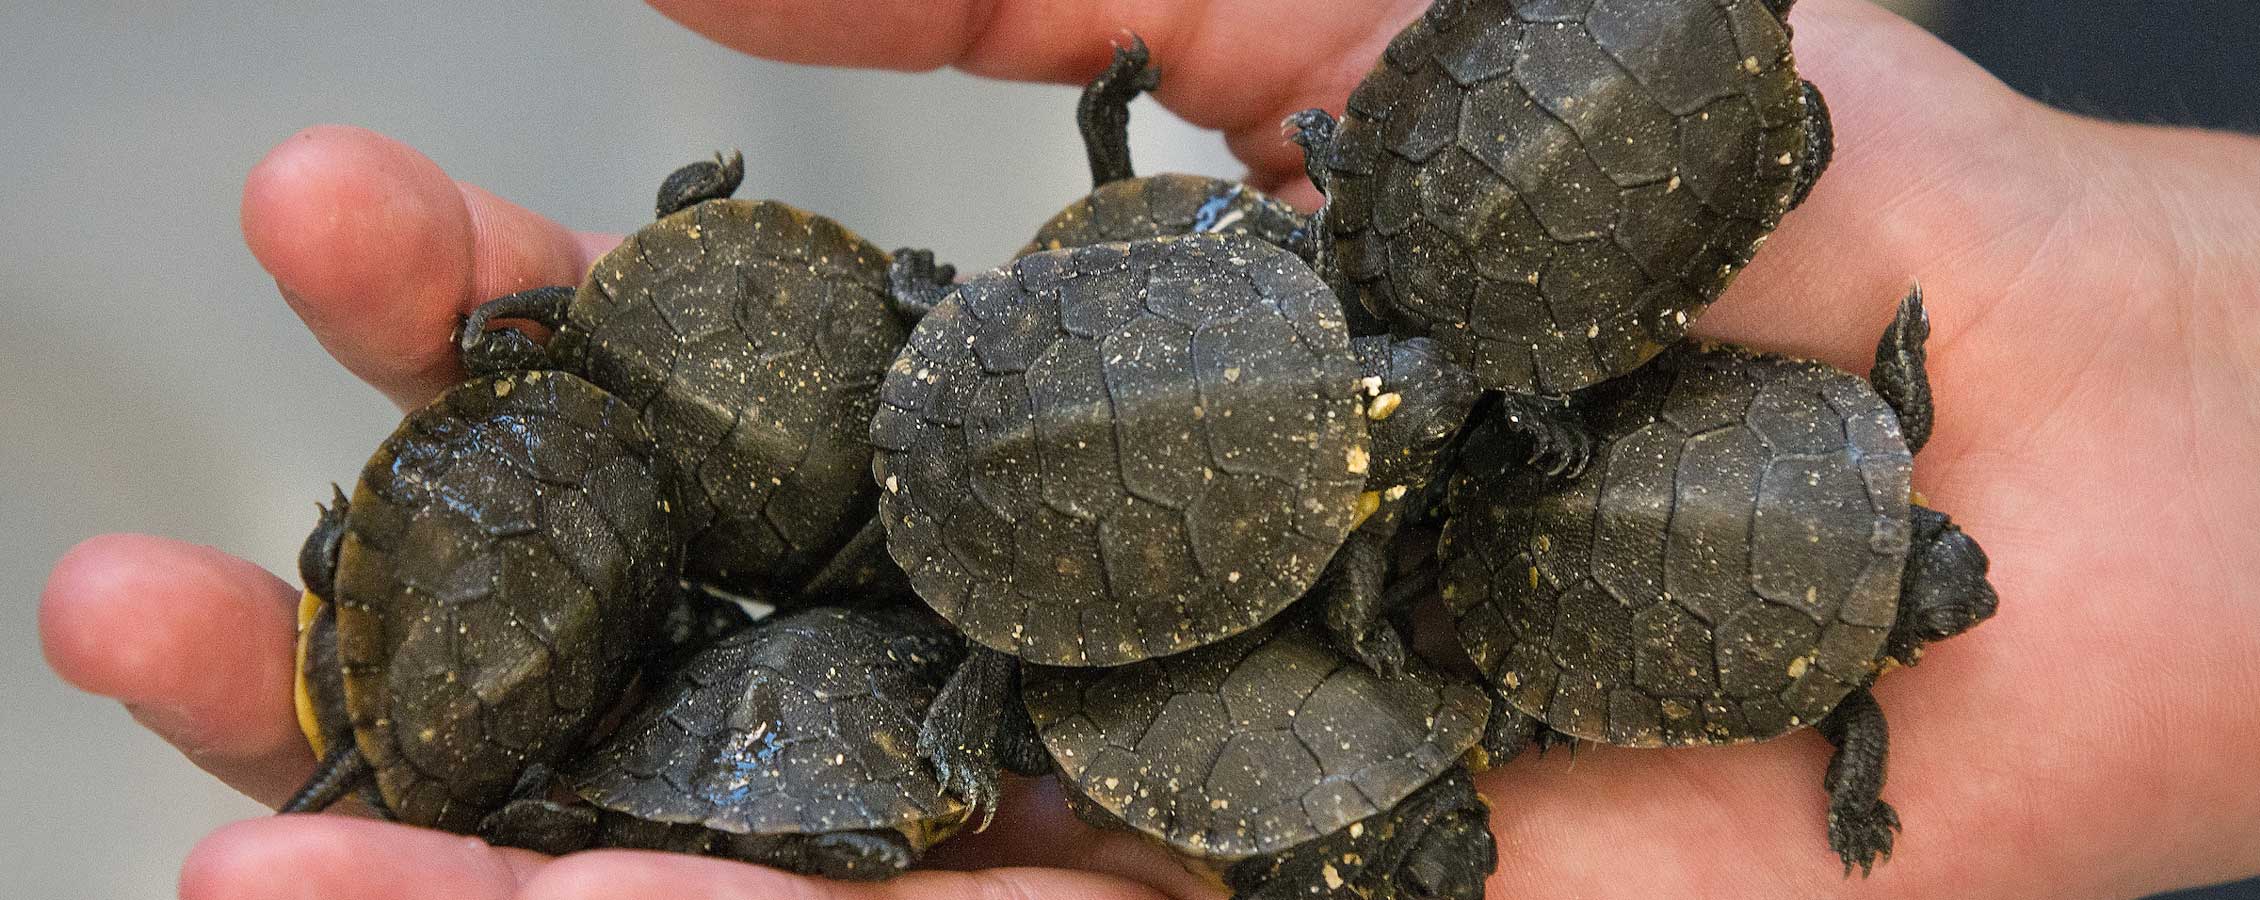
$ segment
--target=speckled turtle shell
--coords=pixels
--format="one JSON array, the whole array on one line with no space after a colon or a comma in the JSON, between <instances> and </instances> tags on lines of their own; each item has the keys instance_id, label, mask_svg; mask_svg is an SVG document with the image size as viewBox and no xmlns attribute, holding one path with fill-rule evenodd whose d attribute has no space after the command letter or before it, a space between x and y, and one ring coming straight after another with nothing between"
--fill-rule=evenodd
<instances>
[{"instance_id":1,"label":"speckled turtle shell","mask_svg":"<svg viewBox=\"0 0 2260 900\"><path fill-rule=\"evenodd\" d=\"M732 834L785 835L880 829L900 830L919 851L952 833L966 817L966 808L942 789L916 749L919 726L941 685L963 654L963 644L922 611L865 611L820 607L767 620L718 641L675 672L601 748L563 774L576 793L599 808L649 821L698 826Z\"/></svg>"},{"instance_id":2,"label":"speckled turtle shell","mask_svg":"<svg viewBox=\"0 0 2260 900\"><path fill-rule=\"evenodd\" d=\"M1759 0L1444 0L1399 35L1352 97L1326 165L1331 172L1330 227L1343 302L1361 301L1399 334L1428 334L1489 388L1531 393L1566 393L1631 370L1683 336L1687 326L1727 285L1798 198L1799 174L1826 162L1826 118L1795 72L1787 27Z\"/></svg>"},{"instance_id":3,"label":"speckled turtle shell","mask_svg":"<svg viewBox=\"0 0 2260 900\"><path fill-rule=\"evenodd\" d=\"M1283 247L1292 247L1305 225L1305 218L1285 203L1241 183L1199 175L1166 173L1109 182L1064 209L1043 225L1019 256L1042 251L1166 236L1211 233L1249 236Z\"/></svg>"},{"instance_id":4,"label":"speckled turtle shell","mask_svg":"<svg viewBox=\"0 0 2260 900\"><path fill-rule=\"evenodd\" d=\"M332 605L344 712L387 806L401 821L462 832L504 801L528 765L553 763L578 745L621 695L675 587L683 547L670 511L669 470L631 408L585 381L558 372L526 372L468 380L408 417L369 460L353 493L338 550Z\"/></svg>"},{"instance_id":5,"label":"speckled turtle shell","mask_svg":"<svg viewBox=\"0 0 2260 900\"><path fill-rule=\"evenodd\" d=\"M701 202L643 228L597 262L572 300L549 350L562 367L579 372L633 406L684 477L685 514L694 529L688 560L690 575L761 597L797 589L869 520L875 505L866 435L880 378L908 334L888 304L890 255L827 218L774 201L722 200Z\"/></svg>"},{"instance_id":6,"label":"speckled turtle shell","mask_svg":"<svg viewBox=\"0 0 2260 900\"><path fill-rule=\"evenodd\" d=\"M1688 347L1667 354L1638 374L1598 388L1582 408L1595 438L1593 461L1578 479L1536 490L1517 484L1513 456L1478 433L1452 486L1452 513L1438 546L1446 601L1472 658L1516 707L1575 737L1635 747L1758 741L1816 721L1876 673L1897 609L1909 542L1912 459L1893 411L1865 382L1826 365L1725 348Z\"/></svg>"},{"instance_id":7,"label":"speckled turtle shell","mask_svg":"<svg viewBox=\"0 0 2260 900\"><path fill-rule=\"evenodd\" d=\"M1337 301L1310 269L1291 253L1247 237L1200 235L1036 253L963 284L922 321L887 376L871 431L890 552L926 602L977 642L1009 655L1052 665L1114 665L1186 650L1256 626L1308 591L1352 527L1370 456L1356 363Z\"/></svg>"},{"instance_id":8,"label":"speckled turtle shell","mask_svg":"<svg viewBox=\"0 0 2260 900\"><path fill-rule=\"evenodd\" d=\"M1472 684L1441 685L1418 667L1388 680L1335 651L1322 633L1302 622L1258 630L1189 653L1106 670L1028 667L1023 674L1026 705L1066 784L1124 823L1189 854L1220 863L1285 850L1380 814L1456 765L1483 732L1489 700Z\"/></svg>"}]
</instances>

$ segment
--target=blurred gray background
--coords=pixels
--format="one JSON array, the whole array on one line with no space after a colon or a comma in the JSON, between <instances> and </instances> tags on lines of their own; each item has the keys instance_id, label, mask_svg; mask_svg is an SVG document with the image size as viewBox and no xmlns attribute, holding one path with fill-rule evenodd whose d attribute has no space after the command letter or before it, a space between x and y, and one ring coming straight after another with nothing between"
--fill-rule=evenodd
<instances>
[{"instance_id":1,"label":"blurred gray background","mask_svg":"<svg viewBox=\"0 0 2260 900\"><path fill-rule=\"evenodd\" d=\"M613 0L527 4L146 2L0 3L0 357L0 668L0 898L157 898L171 896L177 864L204 831L263 811L195 770L113 704L71 691L46 670L37 647L36 603L48 566L73 543L102 531L139 530L213 545L286 573L329 481L348 481L398 415L381 397L334 366L281 302L240 241L236 216L240 178L270 147L306 124L338 121L371 127L416 145L453 174L580 229L630 230L645 220L655 182L671 167L721 147L742 147L750 163L744 195L779 198L833 215L885 247L919 243L968 268L996 264L1087 183L1068 88L998 84L948 72L918 76L799 68L749 59L709 44L639 5ZM2221 94L2249 126L2256 107L2252 54L2232 55L2228 89L2202 68L2183 89L2153 65L2141 77L2071 82L2047 65L2093 31L2067 20L2061 0L1972 4L1911 0L1893 4L1928 19L1998 71L2024 73L2027 91L2082 109L2195 121L2195 97ZM1142 103L1132 132L1140 169L1238 174L1221 141ZM2047 20L2058 49L2001 20L2023 5ZM2256 33L2250 0L2225 0L2220 15L2242 18L2244 48ZM2166 100L2110 101L2112 86L2156 89ZM2179 21L2207 29L2218 49L2220 17L2181 12ZM2158 55L2188 57L2170 36L2150 43ZM2260 897L2251 886L2209 896Z\"/></svg>"}]
</instances>

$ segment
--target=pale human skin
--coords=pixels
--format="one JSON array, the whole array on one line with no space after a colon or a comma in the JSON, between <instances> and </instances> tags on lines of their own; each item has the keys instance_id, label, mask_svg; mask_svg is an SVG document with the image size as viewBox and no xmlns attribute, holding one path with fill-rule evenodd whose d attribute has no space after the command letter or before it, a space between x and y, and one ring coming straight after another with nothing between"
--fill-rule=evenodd
<instances>
[{"instance_id":1,"label":"pale human skin","mask_svg":"<svg viewBox=\"0 0 2260 900\"><path fill-rule=\"evenodd\" d=\"M1492 897L2121 897L2260 873L2260 590L2246 571L2260 546L2260 139L2103 123L2063 114L2020 97L1920 30L1858 0L1804 0L1793 16L1801 68L1829 97L1837 130L1836 165L1697 331L1865 371L1877 335L1909 282L1920 278L1930 302L1938 432L1917 463L1916 487L1987 547L2001 614L1877 686L1893 737L1887 797L1907 823L1895 855L1868 879L1846 878L1825 843L1820 778L1829 750L1813 732L1740 748L1529 755L1483 778L1501 851ZM921 69L948 65L995 77L1077 83L1104 65L1109 43L1134 28L1169 69L1159 99L1195 123L1223 129L1258 181L1307 206L1316 202L1279 120L1306 106L1334 109L1423 0L1168 0L1100 4L965 0L868 0L859 4L742 0L653 0L664 13L747 53L802 62ZM1016 783L994 828L936 854L946 867L875 885L832 884L723 861L614 850L554 859L343 814L256 819L218 829L185 862L184 898L698 898L1209 897L1217 893L1136 838L1081 827L1041 781ZM528 287L573 281L616 236L576 233L448 176L414 150L363 130L319 126L288 139L250 174L242 206L245 239L289 302L338 361L408 408L460 377L444 339L457 316L480 301ZM119 700L205 770L270 805L288 795L314 762L292 719L289 691L294 585L214 550L141 535L90 539L57 563L42 604L46 656L73 685Z\"/></svg>"}]
</instances>

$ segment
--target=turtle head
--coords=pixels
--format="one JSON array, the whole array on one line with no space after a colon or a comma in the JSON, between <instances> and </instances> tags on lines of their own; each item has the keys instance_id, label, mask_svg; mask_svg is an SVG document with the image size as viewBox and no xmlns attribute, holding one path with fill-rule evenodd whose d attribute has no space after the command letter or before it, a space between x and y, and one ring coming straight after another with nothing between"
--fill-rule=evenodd
<instances>
[{"instance_id":1,"label":"turtle head","mask_svg":"<svg viewBox=\"0 0 2260 900\"><path fill-rule=\"evenodd\" d=\"M1360 394L1372 438L1372 460L1368 478L1369 488L1386 491L1397 486L1416 486L1426 482L1434 469L1436 458L1465 421L1481 391L1471 373L1447 360L1434 342L1426 338L1398 340L1381 336L1354 340L1364 377Z\"/></svg>"},{"instance_id":2,"label":"turtle head","mask_svg":"<svg viewBox=\"0 0 2260 900\"><path fill-rule=\"evenodd\" d=\"M1917 506L1914 515L1914 534L1902 582L1902 595L1897 616L1885 651L1890 658L1910 664L1916 660L1922 645L1963 633L1996 613L1999 597L1987 578L1989 560L1980 546L1942 513Z\"/></svg>"},{"instance_id":3,"label":"turtle head","mask_svg":"<svg viewBox=\"0 0 2260 900\"><path fill-rule=\"evenodd\" d=\"M1431 815L1418 822L1409 837L1413 842L1391 879L1399 896L1429 900L1477 900L1485 895L1485 882L1496 866L1496 844L1489 826L1489 810L1470 785L1447 784L1443 791L1451 802L1439 802Z\"/></svg>"}]
</instances>

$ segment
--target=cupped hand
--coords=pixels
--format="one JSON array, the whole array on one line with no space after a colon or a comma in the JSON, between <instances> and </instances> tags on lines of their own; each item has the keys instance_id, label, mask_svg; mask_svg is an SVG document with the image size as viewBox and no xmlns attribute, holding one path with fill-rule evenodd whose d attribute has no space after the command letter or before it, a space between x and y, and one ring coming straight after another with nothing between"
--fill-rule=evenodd
<instances>
[{"instance_id":1,"label":"cupped hand","mask_svg":"<svg viewBox=\"0 0 2260 900\"><path fill-rule=\"evenodd\" d=\"M1893 739L1888 799L1907 823L1895 856L1867 879L1845 879L1824 840L1821 778L1828 747L1810 732L1756 746L1527 756L1483 778L1501 851L1491 896L2124 896L2260 872L2260 591L2240 568L2260 547L2260 230L2260 140L2101 123L2063 115L2019 97L1923 32L1858 0L1804 0L1794 15L1800 67L1829 97L1838 134L1835 167L1697 330L1705 336L1809 355L1861 372L1898 295L1917 279L1929 295L1938 432L1917 463L1917 487L1988 548L2001 614L1877 685ZM653 0L664 13L734 48L795 62L923 68L951 65L989 76L1076 82L1098 70L1125 30L1144 36L1167 74L1158 97L1192 122L1224 130L1257 181L1307 205L1316 201L1277 122L1298 108L1339 106L1391 36L1426 4L1264 0L1091 5L977 0L883 0L822 4L759 0ZM449 177L415 151L365 131L324 126L290 138L251 173L242 209L246 241L312 331L342 363L407 408L460 377L445 339L458 315L483 300L535 285L574 282L615 237L576 233ZM608 850L550 859L465 838L343 816L295 816L236 823L207 838L183 871L184 897L1186 897L1218 893L1135 837L1090 830L1067 815L1049 781L1019 782L993 828L936 851L944 867L877 885L839 885L716 860ZM156 537L91 539L57 564L41 608L48 659L73 684L120 700L201 767L268 804L281 800L312 767L288 700L295 588L243 561Z\"/></svg>"}]
</instances>

